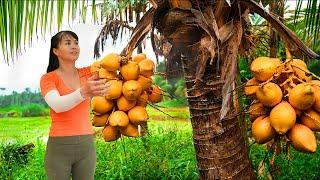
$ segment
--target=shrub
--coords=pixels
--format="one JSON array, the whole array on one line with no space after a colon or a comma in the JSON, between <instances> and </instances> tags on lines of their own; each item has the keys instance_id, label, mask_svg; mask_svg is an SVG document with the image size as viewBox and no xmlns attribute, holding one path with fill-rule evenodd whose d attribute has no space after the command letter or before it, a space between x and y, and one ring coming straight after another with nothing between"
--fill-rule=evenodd
<instances>
[{"instance_id":1,"label":"shrub","mask_svg":"<svg viewBox=\"0 0 320 180\"><path fill-rule=\"evenodd\" d=\"M11 110L7 112L6 115L8 117L19 117L20 115L20 113L16 110Z\"/></svg>"},{"instance_id":2,"label":"shrub","mask_svg":"<svg viewBox=\"0 0 320 180\"><path fill-rule=\"evenodd\" d=\"M33 104L29 104L22 107L21 111L22 117L34 117L48 115L48 111L43 105L39 104L35 104L31 103Z\"/></svg>"}]
</instances>

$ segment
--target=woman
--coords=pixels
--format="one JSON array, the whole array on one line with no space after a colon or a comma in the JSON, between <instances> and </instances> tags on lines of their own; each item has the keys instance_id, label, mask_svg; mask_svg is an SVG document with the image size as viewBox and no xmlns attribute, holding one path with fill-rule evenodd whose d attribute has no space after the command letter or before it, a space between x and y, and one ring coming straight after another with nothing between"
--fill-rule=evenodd
<instances>
[{"instance_id":1,"label":"woman","mask_svg":"<svg viewBox=\"0 0 320 180\"><path fill-rule=\"evenodd\" d=\"M94 145L93 134L90 121L90 96L103 96L108 88L105 84L105 80L100 80L90 73L90 68L88 67L77 69L75 63L79 56L80 49L78 43L78 38L76 34L70 31L61 31L51 38L51 44L49 62L47 73L42 76L40 81L41 93L50 108L50 114L52 119L45 157L45 169L49 180L53 179L62 180L69 179L72 174L72 179L76 180L81 179L93 179L96 165L96 153Z\"/></svg>"}]
</instances>

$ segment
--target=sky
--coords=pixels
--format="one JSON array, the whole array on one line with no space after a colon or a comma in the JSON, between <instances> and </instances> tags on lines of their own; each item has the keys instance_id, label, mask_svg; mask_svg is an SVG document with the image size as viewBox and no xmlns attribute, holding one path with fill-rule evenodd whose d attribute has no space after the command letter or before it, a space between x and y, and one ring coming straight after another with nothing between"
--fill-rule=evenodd
<instances>
[{"instance_id":1,"label":"sky","mask_svg":"<svg viewBox=\"0 0 320 180\"><path fill-rule=\"evenodd\" d=\"M7 94L11 94L12 91L22 92L27 87L31 89L32 91L39 90L39 81L41 77L46 71L49 59L50 39L57 31L47 32L44 38L39 36L39 39L34 38L31 47L26 47L26 50L19 56L17 61L9 66L4 61L0 61L0 88L6 88L6 90L0 90L0 95ZM78 61L77 59L76 66L79 67L87 66L96 60L93 59L94 43L103 25L93 24L91 20L91 14L89 9L86 24L78 23L78 21L70 25L68 24L66 20L63 22L61 30L70 30L75 32L79 36L80 54ZM119 53L125 47L129 40L129 35L123 37L122 41L118 40L115 45L112 44L111 39L108 41L102 56L112 52ZM150 59L155 59L150 42L148 42L144 51ZM288 0L287 3L293 9L296 1Z\"/></svg>"}]
</instances>

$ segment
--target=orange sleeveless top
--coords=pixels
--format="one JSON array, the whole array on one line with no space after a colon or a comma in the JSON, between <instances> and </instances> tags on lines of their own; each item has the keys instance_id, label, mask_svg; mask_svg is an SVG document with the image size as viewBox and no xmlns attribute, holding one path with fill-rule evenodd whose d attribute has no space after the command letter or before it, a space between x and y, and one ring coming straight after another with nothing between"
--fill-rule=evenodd
<instances>
[{"instance_id":1,"label":"orange sleeveless top","mask_svg":"<svg viewBox=\"0 0 320 180\"><path fill-rule=\"evenodd\" d=\"M49 136L73 136L78 135L93 134L93 130L91 126L90 119L90 98L87 98L79 104L73 108L68 111L57 113L50 108L51 124ZM71 88L64 84L63 80L59 77L57 73L52 71L52 72L47 73L42 76L40 82L41 93L43 97L51 90L57 90L61 96L74 92L75 90ZM77 69L79 74L80 80L80 87L84 84L91 75L90 67L83 68Z\"/></svg>"}]
</instances>

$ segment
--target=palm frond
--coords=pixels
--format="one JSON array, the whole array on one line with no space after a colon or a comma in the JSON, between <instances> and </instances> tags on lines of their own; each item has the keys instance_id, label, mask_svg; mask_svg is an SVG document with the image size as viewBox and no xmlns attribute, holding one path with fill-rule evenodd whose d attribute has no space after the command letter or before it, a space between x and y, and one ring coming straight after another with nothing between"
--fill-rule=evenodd
<instances>
[{"instance_id":1,"label":"palm frond","mask_svg":"<svg viewBox=\"0 0 320 180\"><path fill-rule=\"evenodd\" d=\"M47 0L40 1L38 0L2 0L0 3L1 7L0 8L0 42L1 52L3 55L3 61L8 64L13 63L21 52L22 47L24 48L25 44L31 45L33 37L39 35L44 36L48 29L51 31L56 25L59 31L60 29L64 18L68 18L68 20L75 20L77 11L84 21L87 13L85 9L89 6L88 1L84 0L80 1L76 0L63 1ZM94 0L89 2L92 4L92 16L97 22L96 8L98 4ZM67 16L65 13L65 6L67 6Z\"/></svg>"},{"instance_id":2,"label":"palm frond","mask_svg":"<svg viewBox=\"0 0 320 180\"><path fill-rule=\"evenodd\" d=\"M297 5L295 10L294 23L295 23L299 20L301 16L299 15L303 15L304 21L304 26L305 36L312 36L314 37L314 41L312 45L313 48L315 43L316 45L316 40L320 38L319 30L320 28L320 1L318 0L309 0L306 2L302 0L298 0L297 3ZM307 3L307 7L306 8L302 8L302 4L304 3Z\"/></svg>"},{"instance_id":3,"label":"palm frond","mask_svg":"<svg viewBox=\"0 0 320 180\"><path fill-rule=\"evenodd\" d=\"M105 43L108 38L112 38L113 43L115 43L119 36L119 34L121 39L123 35L129 29L130 34L135 32L132 32L134 25L140 21L140 16L146 12L147 7L151 6L147 0L140 0L134 1L126 0L122 0L114 1L116 0L105 1L103 12L103 15L105 23L104 27L101 30L99 35L96 40L94 47L94 58L100 57L100 46L102 51L103 51ZM139 45L141 41L135 45Z\"/></svg>"},{"instance_id":4,"label":"palm frond","mask_svg":"<svg viewBox=\"0 0 320 180\"><path fill-rule=\"evenodd\" d=\"M252 0L240 0L240 4L250 9L250 11L257 13L271 23L271 24L278 32L280 36L289 46L290 44L290 50L293 52L302 53L311 58L319 58L319 55L305 45L291 30L287 27L277 18L273 15L264 10L261 6Z\"/></svg>"},{"instance_id":5,"label":"palm frond","mask_svg":"<svg viewBox=\"0 0 320 180\"><path fill-rule=\"evenodd\" d=\"M95 42L94 51L94 56L95 58L99 58L100 56L100 46L102 52L104 49L105 44L109 36L110 37L111 37L113 41L113 43L114 45L116 41L118 38L119 33L120 34L122 39L122 34L128 30L130 32L134 29L127 21L123 21L115 19L109 19L111 20L107 20L105 25L102 28Z\"/></svg>"},{"instance_id":6,"label":"palm frond","mask_svg":"<svg viewBox=\"0 0 320 180\"><path fill-rule=\"evenodd\" d=\"M134 29L132 35L128 44L123 50L121 53L123 55L131 56L131 55L133 51L137 46L143 40L147 33L151 30L151 26L150 22L152 22L152 20L155 10L154 8L150 8L144 15L141 19L137 24L137 25Z\"/></svg>"}]
</instances>

